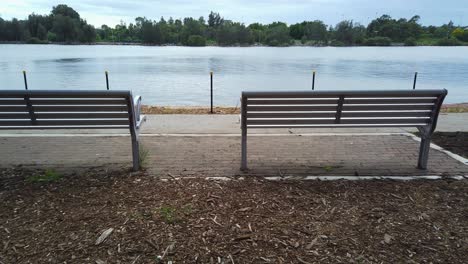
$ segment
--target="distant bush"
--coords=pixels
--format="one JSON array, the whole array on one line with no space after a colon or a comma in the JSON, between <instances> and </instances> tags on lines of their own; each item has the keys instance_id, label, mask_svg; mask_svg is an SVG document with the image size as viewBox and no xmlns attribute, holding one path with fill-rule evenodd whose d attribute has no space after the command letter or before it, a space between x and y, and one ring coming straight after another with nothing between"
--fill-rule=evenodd
<instances>
[{"instance_id":1,"label":"distant bush","mask_svg":"<svg viewBox=\"0 0 468 264\"><path fill-rule=\"evenodd\" d=\"M33 37L31 39L30 37L27 41L27 44L47 44L47 41L41 40L39 38Z\"/></svg>"},{"instance_id":2,"label":"distant bush","mask_svg":"<svg viewBox=\"0 0 468 264\"><path fill-rule=\"evenodd\" d=\"M52 32L48 32L47 35L47 39L48 41L53 42L57 41L57 36L56 34Z\"/></svg>"},{"instance_id":3,"label":"distant bush","mask_svg":"<svg viewBox=\"0 0 468 264\"><path fill-rule=\"evenodd\" d=\"M192 35L188 38L187 45L190 46L206 46L206 40L203 36L197 35Z\"/></svg>"},{"instance_id":4,"label":"distant bush","mask_svg":"<svg viewBox=\"0 0 468 264\"><path fill-rule=\"evenodd\" d=\"M454 30L451 35L455 38L461 41L465 41L468 42L468 30L465 30L461 28L458 28Z\"/></svg>"},{"instance_id":5,"label":"distant bush","mask_svg":"<svg viewBox=\"0 0 468 264\"><path fill-rule=\"evenodd\" d=\"M391 39L387 37L372 37L374 38L369 38L364 41L364 45L371 46L390 46L391 44Z\"/></svg>"},{"instance_id":6,"label":"distant bush","mask_svg":"<svg viewBox=\"0 0 468 264\"><path fill-rule=\"evenodd\" d=\"M461 45L460 41L454 38L445 38L438 40L436 44L438 46L457 46Z\"/></svg>"},{"instance_id":7,"label":"distant bush","mask_svg":"<svg viewBox=\"0 0 468 264\"><path fill-rule=\"evenodd\" d=\"M333 40L330 42L330 46L338 47L342 47L346 45L343 43L343 42L335 40Z\"/></svg>"},{"instance_id":8,"label":"distant bush","mask_svg":"<svg viewBox=\"0 0 468 264\"><path fill-rule=\"evenodd\" d=\"M410 37L406 39L404 43L405 46L416 46L417 44L416 39L412 37Z\"/></svg>"}]
</instances>

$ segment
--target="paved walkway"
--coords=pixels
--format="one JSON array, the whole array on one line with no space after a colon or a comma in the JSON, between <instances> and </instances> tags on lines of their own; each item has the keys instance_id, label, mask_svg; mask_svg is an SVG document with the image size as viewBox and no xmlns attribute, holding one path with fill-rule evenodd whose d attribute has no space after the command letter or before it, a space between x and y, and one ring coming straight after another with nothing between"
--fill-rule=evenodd
<instances>
[{"instance_id":1,"label":"paved walkway","mask_svg":"<svg viewBox=\"0 0 468 264\"><path fill-rule=\"evenodd\" d=\"M468 175L468 166L435 149L431 149L428 171L423 171L416 169L419 144L402 129L375 128L370 129L271 129L251 130L248 140L248 158L250 171L246 174L240 171L240 131L237 115L151 115L142 128L142 146L150 153L146 163L149 172L158 176L226 176L249 175L275 176L352 175L368 176L447 175L451 176ZM131 147L128 131L118 130L60 130L46 131L0 131L0 167L23 165L56 168L91 168L95 166L116 167L131 167ZM438 131L468 131L468 114L441 114Z\"/></svg>"},{"instance_id":2,"label":"paved walkway","mask_svg":"<svg viewBox=\"0 0 468 264\"><path fill-rule=\"evenodd\" d=\"M431 149L428 171L416 170L419 143L407 135L375 135L371 136L349 135L311 135L303 136L293 135L275 136L253 135L248 138L248 158L250 171L244 174L240 170L240 137L227 135L183 136L141 136L142 146L150 153L145 165L151 174L159 177L198 176L204 177L249 175L272 176L352 175L369 176L447 175L449 176L468 175L468 166L435 149ZM23 137L0 137L0 167L8 167L16 165L37 166L58 169L104 167L115 168L120 167L131 168L131 151L130 138L122 136L71 136Z\"/></svg>"},{"instance_id":3,"label":"paved walkway","mask_svg":"<svg viewBox=\"0 0 468 264\"><path fill-rule=\"evenodd\" d=\"M142 126L141 134L240 134L239 115L147 115L147 122ZM364 129L354 128L341 128L333 129L327 128L325 129L270 129L250 130L249 133L270 134L286 134L291 133L295 134L326 133L341 133L345 134L352 133L386 133L391 132L398 133L417 130L413 128L402 129L396 128L368 128ZM453 113L449 114L441 114L439 120L437 131L451 132L458 131L468 131L468 113ZM103 134L113 134L126 133L126 131L118 130L47 130L45 131L37 131L34 133L43 134L64 134L87 133L94 134L98 133ZM31 131L27 131L21 130L17 131L5 130L0 130L0 134L31 134Z\"/></svg>"}]
</instances>

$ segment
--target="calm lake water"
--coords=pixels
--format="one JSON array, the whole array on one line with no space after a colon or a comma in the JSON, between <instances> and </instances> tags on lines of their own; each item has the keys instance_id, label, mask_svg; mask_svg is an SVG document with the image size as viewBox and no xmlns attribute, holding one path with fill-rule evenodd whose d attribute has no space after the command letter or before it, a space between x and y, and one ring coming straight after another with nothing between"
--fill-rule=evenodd
<instances>
[{"instance_id":1,"label":"calm lake water","mask_svg":"<svg viewBox=\"0 0 468 264\"><path fill-rule=\"evenodd\" d=\"M214 97L215 105L237 105L242 90L311 90L312 70L317 70L315 90L354 89L412 89L414 72L419 72L417 84L417 89L445 88L449 90L448 103L468 102L468 47L348 47L344 48L324 47L293 47L283 48L261 47L237 48L205 47L201 48L179 47L109 46L18 45L0 45L0 89L24 89L22 70L27 70L29 89L106 89L104 71L109 70L110 85L112 90L129 89L135 94L143 95L144 104L163 105L209 105L209 71L214 71Z\"/></svg>"}]
</instances>

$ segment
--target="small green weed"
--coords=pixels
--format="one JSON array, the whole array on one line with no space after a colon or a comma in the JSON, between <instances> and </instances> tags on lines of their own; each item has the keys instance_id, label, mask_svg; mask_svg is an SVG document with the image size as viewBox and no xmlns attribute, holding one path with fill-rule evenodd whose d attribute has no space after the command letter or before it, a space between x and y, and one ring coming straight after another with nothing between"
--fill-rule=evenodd
<instances>
[{"instance_id":1,"label":"small green weed","mask_svg":"<svg viewBox=\"0 0 468 264\"><path fill-rule=\"evenodd\" d=\"M160 214L164 221L167 223L171 224L175 222L176 218L176 209L172 207L166 206L164 206L160 208Z\"/></svg>"},{"instance_id":2,"label":"small green weed","mask_svg":"<svg viewBox=\"0 0 468 264\"><path fill-rule=\"evenodd\" d=\"M334 168L331 166L326 166L324 167L325 171L329 172L333 170Z\"/></svg>"},{"instance_id":3,"label":"small green weed","mask_svg":"<svg viewBox=\"0 0 468 264\"><path fill-rule=\"evenodd\" d=\"M34 175L27 177L26 181L27 180L29 182L39 183L44 182L54 182L60 180L63 176L54 170L50 169L48 169L42 174Z\"/></svg>"},{"instance_id":4,"label":"small green weed","mask_svg":"<svg viewBox=\"0 0 468 264\"><path fill-rule=\"evenodd\" d=\"M189 204L180 208L176 208L171 206L164 206L159 209L159 211L160 215L165 222L169 224L172 224L183 221L184 216L188 216L192 213L193 209L192 206Z\"/></svg>"}]
</instances>

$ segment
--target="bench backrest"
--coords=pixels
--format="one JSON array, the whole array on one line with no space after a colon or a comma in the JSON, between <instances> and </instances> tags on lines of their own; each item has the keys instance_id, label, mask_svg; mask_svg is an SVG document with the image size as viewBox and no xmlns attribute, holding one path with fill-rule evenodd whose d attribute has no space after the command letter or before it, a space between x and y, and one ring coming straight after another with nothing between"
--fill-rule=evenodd
<instances>
[{"instance_id":1,"label":"bench backrest","mask_svg":"<svg viewBox=\"0 0 468 264\"><path fill-rule=\"evenodd\" d=\"M441 105L447 93L445 89L440 90L422 90L360 91L295 91L273 92L242 92L242 114L241 118L243 128L296 128L319 127L429 127L434 131Z\"/></svg>"},{"instance_id":2,"label":"bench backrest","mask_svg":"<svg viewBox=\"0 0 468 264\"><path fill-rule=\"evenodd\" d=\"M46 91L31 91L5 90L0 92L0 129L67 129L90 128L128 128L132 129L135 125L135 119L132 95L130 91L54 91L50 90Z\"/></svg>"}]
</instances>

